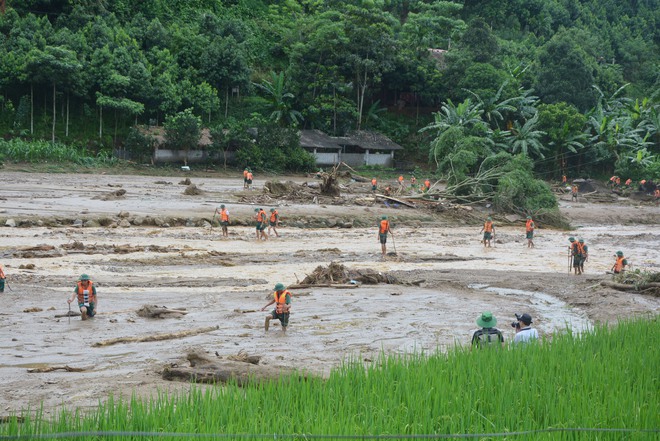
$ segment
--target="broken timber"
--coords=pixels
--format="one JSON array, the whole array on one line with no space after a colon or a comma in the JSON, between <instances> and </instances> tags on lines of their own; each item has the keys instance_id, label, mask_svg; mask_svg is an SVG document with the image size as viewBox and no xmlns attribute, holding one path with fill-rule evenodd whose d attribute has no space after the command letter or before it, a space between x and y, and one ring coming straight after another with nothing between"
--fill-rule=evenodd
<instances>
[{"instance_id":1,"label":"broken timber","mask_svg":"<svg viewBox=\"0 0 660 441\"><path fill-rule=\"evenodd\" d=\"M93 347L107 346L119 343L140 342L160 341L164 340L182 338L209 332L219 329L219 326L212 326L173 333L159 334L140 337L122 337L101 341L93 344Z\"/></svg>"},{"instance_id":2,"label":"broken timber","mask_svg":"<svg viewBox=\"0 0 660 441\"><path fill-rule=\"evenodd\" d=\"M40 368L28 369L27 372L30 373L41 373L50 372L58 370L63 370L67 372L83 372L87 370L83 368L76 368L66 365L64 366L53 366Z\"/></svg>"},{"instance_id":3,"label":"broken timber","mask_svg":"<svg viewBox=\"0 0 660 441\"><path fill-rule=\"evenodd\" d=\"M415 204L399 199L381 194L376 194L373 196L379 197L393 201L401 204L411 208L417 208Z\"/></svg>"}]
</instances>

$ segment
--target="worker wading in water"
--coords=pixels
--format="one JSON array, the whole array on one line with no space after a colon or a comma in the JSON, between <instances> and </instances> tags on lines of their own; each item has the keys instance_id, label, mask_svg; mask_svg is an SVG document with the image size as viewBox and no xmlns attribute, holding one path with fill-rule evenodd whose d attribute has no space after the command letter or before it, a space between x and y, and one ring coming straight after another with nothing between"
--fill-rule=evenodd
<instances>
[{"instance_id":1,"label":"worker wading in water","mask_svg":"<svg viewBox=\"0 0 660 441\"><path fill-rule=\"evenodd\" d=\"M223 237L228 237L229 212L226 208L224 204L221 204L220 208L215 210L218 215L219 213L220 220L220 224L222 229L222 233Z\"/></svg>"},{"instance_id":2,"label":"worker wading in water","mask_svg":"<svg viewBox=\"0 0 660 441\"><path fill-rule=\"evenodd\" d=\"M625 267L628 265L628 261L626 260L622 251L617 251L615 255L616 260L611 270L613 273L618 274L624 271L625 271Z\"/></svg>"},{"instance_id":3,"label":"worker wading in water","mask_svg":"<svg viewBox=\"0 0 660 441\"><path fill-rule=\"evenodd\" d=\"M266 316L264 326L265 331L268 331L270 320L275 319L279 319L282 327L283 332L285 332L289 322L291 303L291 294L282 283L277 283L274 288L273 299L262 308L262 311L275 302L275 309L272 310L270 314Z\"/></svg>"},{"instance_id":4,"label":"worker wading in water","mask_svg":"<svg viewBox=\"0 0 660 441\"><path fill-rule=\"evenodd\" d=\"M527 216L526 225L526 234L527 244L528 248L534 248L533 238L535 226L534 221L533 221L531 216Z\"/></svg>"},{"instance_id":5,"label":"worker wading in water","mask_svg":"<svg viewBox=\"0 0 660 441\"><path fill-rule=\"evenodd\" d=\"M272 229L275 234L276 237L279 237L278 233L276 229L279 225L279 215L278 211L274 208L271 208L270 211L269 225L268 230L268 234L270 235Z\"/></svg>"},{"instance_id":6,"label":"worker wading in water","mask_svg":"<svg viewBox=\"0 0 660 441\"><path fill-rule=\"evenodd\" d=\"M66 301L70 304L77 298L82 320L87 320L88 316L90 318L96 316L97 296L96 287L95 287L87 274L82 274L75 288L72 296Z\"/></svg>"},{"instance_id":7,"label":"worker wading in water","mask_svg":"<svg viewBox=\"0 0 660 441\"><path fill-rule=\"evenodd\" d=\"M568 241L572 244L569 247L569 251L573 262L572 263L575 275L579 275L582 274L582 257L584 253L583 246L577 241L576 241L574 237L569 237Z\"/></svg>"}]
</instances>

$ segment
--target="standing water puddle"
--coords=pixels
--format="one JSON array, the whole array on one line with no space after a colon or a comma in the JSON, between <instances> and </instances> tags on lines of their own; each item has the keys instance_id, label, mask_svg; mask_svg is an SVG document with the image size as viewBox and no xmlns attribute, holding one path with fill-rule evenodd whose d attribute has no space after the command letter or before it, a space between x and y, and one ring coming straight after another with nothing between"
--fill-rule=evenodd
<instances>
[{"instance_id":1,"label":"standing water puddle","mask_svg":"<svg viewBox=\"0 0 660 441\"><path fill-rule=\"evenodd\" d=\"M474 289L481 289L486 291L493 292L500 296L521 298L524 297L530 300L530 304L540 318L538 319L532 314L534 320L533 327L537 322L541 322L541 329L546 332L562 331L568 329L577 334L593 329L593 325L583 312L574 309L564 302L548 294L540 292L535 292L504 288L494 287L482 284L472 284L467 287ZM519 311L520 314L529 311Z\"/></svg>"}]
</instances>

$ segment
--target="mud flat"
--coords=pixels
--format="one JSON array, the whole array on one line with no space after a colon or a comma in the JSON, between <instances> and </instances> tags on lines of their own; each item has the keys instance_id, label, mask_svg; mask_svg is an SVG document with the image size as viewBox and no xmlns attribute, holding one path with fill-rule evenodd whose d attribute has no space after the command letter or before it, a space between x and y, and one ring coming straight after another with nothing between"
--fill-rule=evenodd
<instances>
[{"instance_id":1,"label":"mud flat","mask_svg":"<svg viewBox=\"0 0 660 441\"><path fill-rule=\"evenodd\" d=\"M110 394L150 396L160 390L185 390L189 384L161 379L163 367L184 364L186 354L192 350L223 361L241 352L261 356L260 365L268 369L295 369L322 376L349 357L371 363L381 352L442 351L451 345L468 344L480 311L493 311L507 340L512 340L514 313L530 312L540 333L548 338L569 326L578 331L628 316L659 314L660 298L608 289L598 285L613 262L612 254L621 248L637 268L659 271L658 207L618 201L612 204L584 204L577 213L563 201L562 210L573 222L573 231L538 228L533 249L526 248L523 224L497 225L495 248L483 248L475 221L458 222L431 211L345 204L299 204L272 199L262 207L277 206L284 221L278 236L259 243L249 223L256 205L240 201L260 194L244 195L240 178L197 178L193 180L206 194L186 196L179 177L3 174L2 219L31 221L23 227L0 228L0 259L11 287L1 295L0 415L42 404L48 413L58 406L93 407ZM277 324L264 333L264 306L276 281L296 285L319 266L334 263L393 276L400 283L338 287L308 287L293 291L294 301L289 331L283 337ZM68 316L67 300L80 273L90 274L99 291L98 315L92 321ZM568 275L567 236L583 237L591 249L584 276ZM393 220L396 254L381 258L376 228L359 226L374 224L383 213ZM229 239L222 239L220 229L198 221L211 217L218 202L227 203L232 219ZM178 338L97 346L97 342L126 337L143 337L200 329L213 330ZM137 315L142 305L156 305L187 312L166 318L150 318ZM122 218L182 218L182 225L120 223ZM112 219L106 226L73 226L73 221L88 217ZM119 184L127 193L111 201L93 197L117 190ZM351 197L368 195L366 189L354 188ZM336 219L334 227L309 228ZM31 373L30 369L69 368ZM50 226L45 221L66 219ZM301 182L308 178L288 177Z\"/></svg>"}]
</instances>

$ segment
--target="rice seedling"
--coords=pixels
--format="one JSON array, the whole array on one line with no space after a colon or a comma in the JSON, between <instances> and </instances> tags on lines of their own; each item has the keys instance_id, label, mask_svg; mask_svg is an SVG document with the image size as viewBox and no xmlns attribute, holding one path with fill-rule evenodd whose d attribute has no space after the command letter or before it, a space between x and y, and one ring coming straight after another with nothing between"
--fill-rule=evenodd
<instances>
[{"instance_id":1,"label":"rice seedling","mask_svg":"<svg viewBox=\"0 0 660 441\"><path fill-rule=\"evenodd\" d=\"M225 439L262 438L308 439L323 436L327 439L371 437L473 435L478 439L592 440L651 440L660 437L660 371L657 367L660 357L659 316L646 319L624 320L614 327L598 326L591 332L576 334L567 332L548 341L498 350L472 351L457 346L446 353L395 355L383 355L368 367L353 359L332 371L328 378L285 376L276 381L239 387L233 383L203 391L193 386L189 392L171 395L161 393L147 400L110 398L94 412L87 414L63 410L54 419L46 420L42 414L17 422L0 425L0 440L76 432L81 435L75 439L105 439L128 440L154 439L159 434L170 439L221 436Z\"/></svg>"}]
</instances>

